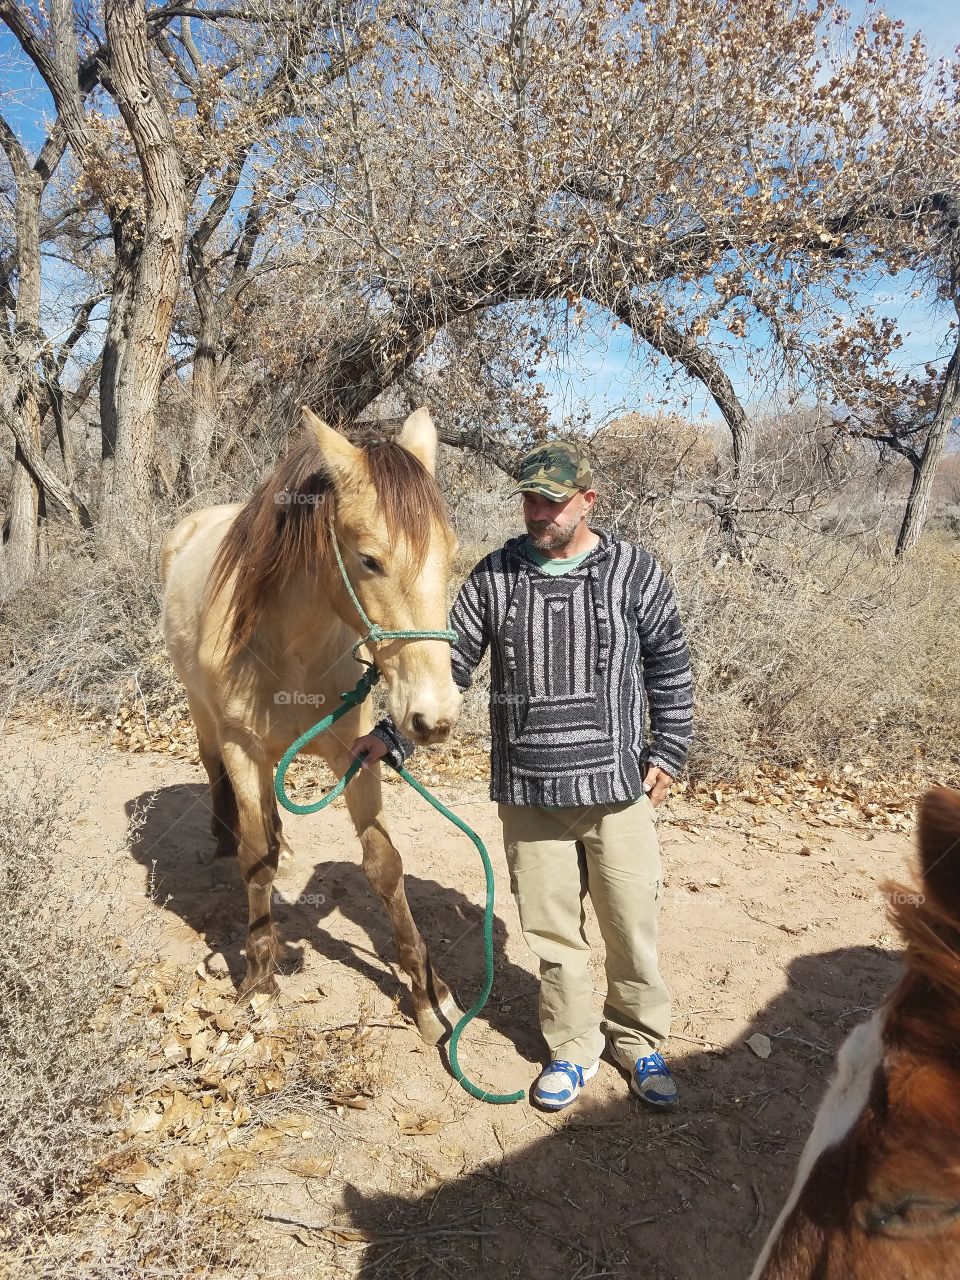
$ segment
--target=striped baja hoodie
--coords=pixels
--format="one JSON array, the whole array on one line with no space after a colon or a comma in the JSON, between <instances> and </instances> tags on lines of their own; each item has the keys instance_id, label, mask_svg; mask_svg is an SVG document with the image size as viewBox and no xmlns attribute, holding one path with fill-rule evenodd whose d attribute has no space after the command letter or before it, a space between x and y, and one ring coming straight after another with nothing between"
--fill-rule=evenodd
<instances>
[{"instance_id":1,"label":"striped baja hoodie","mask_svg":"<svg viewBox=\"0 0 960 1280\"><path fill-rule=\"evenodd\" d=\"M525 554L526 538L518 536L485 557L472 571L457 596L449 621L460 637L452 650L453 677L463 691L488 647L491 651L491 800L506 804L558 807L616 803L639 799L647 765L656 764L675 777L683 769L692 736L692 679L687 646L670 583L648 551L599 530L600 543L571 571L558 577L545 573ZM389 747L390 758L401 764L415 749L387 716L373 730Z\"/></svg>"}]
</instances>

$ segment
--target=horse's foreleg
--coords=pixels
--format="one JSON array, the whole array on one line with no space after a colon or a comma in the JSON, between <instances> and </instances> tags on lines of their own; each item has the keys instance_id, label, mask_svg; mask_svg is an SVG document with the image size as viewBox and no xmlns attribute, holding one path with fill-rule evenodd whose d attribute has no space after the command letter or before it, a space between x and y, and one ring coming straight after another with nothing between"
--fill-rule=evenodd
<instances>
[{"instance_id":1,"label":"horse's foreleg","mask_svg":"<svg viewBox=\"0 0 960 1280\"><path fill-rule=\"evenodd\" d=\"M236 742L226 742L222 748L222 756L235 796L238 814L240 871L247 889L249 914L246 953L246 975L239 992L241 997L260 992L275 992L277 988L274 974L277 967L278 947L271 914L272 887L278 864L281 838L272 785L272 770L266 762Z\"/></svg>"},{"instance_id":2,"label":"horse's foreleg","mask_svg":"<svg viewBox=\"0 0 960 1280\"><path fill-rule=\"evenodd\" d=\"M413 919L406 896L401 858L382 822L381 781L374 773L361 770L345 791L347 806L361 843L363 855L362 866L369 883L384 905L393 928L399 963L411 980L414 1017L422 1039L429 1044L435 1044L451 1029L461 1015L454 999L446 985L432 967L426 945ZM338 775L345 770L346 760L332 762Z\"/></svg>"}]
</instances>

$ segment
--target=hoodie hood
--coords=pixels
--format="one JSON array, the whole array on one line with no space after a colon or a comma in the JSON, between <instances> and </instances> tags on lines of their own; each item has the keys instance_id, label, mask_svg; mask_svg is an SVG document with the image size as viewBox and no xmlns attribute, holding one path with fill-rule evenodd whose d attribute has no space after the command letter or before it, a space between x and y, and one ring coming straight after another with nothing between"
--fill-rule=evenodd
<instances>
[{"instance_id":1,"label":"hoodie hood","mask_svg":"<svg viewBox=\"0 0 960 1280\"><path fill-rule=\"evenodd\" d=\"M575 577L582 576L609 556L614 537L607 530L591 529L601 540L585 557L578 565L568 571L564 576ZM527 534L506 541L503 547L504 554L509 558L519 561L527 571L546 577L551 577L527 553Z\"/></svg>"}]
</instances>

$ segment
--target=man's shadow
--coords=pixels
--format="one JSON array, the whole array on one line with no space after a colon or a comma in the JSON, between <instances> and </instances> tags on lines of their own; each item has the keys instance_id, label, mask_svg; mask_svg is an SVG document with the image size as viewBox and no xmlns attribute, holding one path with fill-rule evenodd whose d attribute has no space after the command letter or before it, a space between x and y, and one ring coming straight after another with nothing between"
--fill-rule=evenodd
<instances>
[{"instance_id":1,"label":"man's shadow","mask_svg":"<svg viewBox=\"0 0 960 1280\"><path fill-rule=\"evenodd\" d=\"M182 784L144 793L126 804L132 856L144 866L153 898L195 931L212 953L223 954L235 985L242 981L245 964L242 952L246 938L247 900L234 858L213 859L208 786ZM391 1000L399 999L406 1012L410 1012L408 981L397 965L393 935L385 913L360 868L360 843L352 834L342 843L343 857L319 861L295 899L279 882L275 886L272 911L285 952L284 969L289 973L302 967L307 950L350 968ZM484 983L483 910L456 889L406 873L405 883L412 914L429 948L432 962L465 1009L473 1003ZM542 1046L536 1024L537 979L505 956L506 926L495 913L493 923L495 989L479 1019L511 1041L519 1053L533 1062L540 1061ZM350 943L322 926L335 910L362 928L370 946ZM286 829L297 859L307 856L296 848L297 832ZM396 843L403 856L404 836L395 830ZM376 962L377 958L392 967L389 971Z\"/></svg>"},{"instance_id":2,"label":"man's shadow","mask_svg":"<svg viewBox=\"0 0 960 1280\"><path fill-rule=\"evenodd\" d=\"M492 1139L490 1160L466 1175L445 1180L422 1195L378 1194L346 1184L339 1224L359 1229L369 1240L359 1274L365 1277L456 1275L499 1277L645 1276L646 1280L746 1280L792 1184L797 1162L844 1037L893 989L900 971L898 954L871 947L854 947L795 959L787 973L787 986L731 1045L685 1053L678 1040L670 1054L681 1095L681 1107L668 1115L654 1112L628 1095L626 1077L600 1076L617 1092L616 1102L591 1100L596 1080L550 1133L523 1149L505 1154ZM755 1031L770 1038L770 1058L762 1059L745 1044Z\"/></svg>"}]
</instances>

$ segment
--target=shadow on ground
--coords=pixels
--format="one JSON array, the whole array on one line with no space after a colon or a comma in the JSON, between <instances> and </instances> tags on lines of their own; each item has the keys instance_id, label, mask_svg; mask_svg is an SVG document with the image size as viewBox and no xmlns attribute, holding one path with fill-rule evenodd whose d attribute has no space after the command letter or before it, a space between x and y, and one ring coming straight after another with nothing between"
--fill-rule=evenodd
<instances>
[{"instance_id":1,"label":"shadow on ground","mask_svg":"<svg viewBox=\"0 0 960 1280\"><path fill-rule=\"evenodd\" d=\"M683 1106L671 1115L656 1114L628 1096L625 1076L616 1104L592 1102L588 1091L554 1131L521 1151L505 1155L495 1147L487 1164L420 1197L366 1195L360 1188L345 1188L344 1204L353 1226L372 1238L359 1274L368 1279L441 1276L598 1278L639 1276L646 1280L745 1280L792 1182L797 1160L843 1037L896 984L898 956L875 948L858 947L799 958L790 967L785 991L759 1014L747 1034L758 1030L773 1038L772 1056L763 1062L742 1043L673 1058Z\"/></svg>"},{"instance_id":2,"label":"shadow on ground","mask_svg":"<svg viewBox=\"0 0 960 1280\"><path fill-rule=\"evenodd\" d=\"M234 858L211 861L214 843L209 831L209 787L199 785L177 785L142 794L126 805L131 828L130 852L144 866L156 900L195 931L211 951L224 954L236 985L243 979L247 910L245 891L236 875ZM300 902L286 900L281 882L274 893L274 916L285 951L284 970L294 972L301 967L308 950L353 970L390 1000L399 999L405 1012L410 1013L407 979L396 966L393 934L383 910L361 871L359 842L351 836L344 843L344 859L319 861L300 892ZM483 986L482 910L456 889L408 874L404 877L411 911L430 949L433 963L466 1008L473 1003ZM532 1016L538 988L534 977L505 956L506 927L495 915L493 931L496 992L479 1019L511 1041L519 1053L533 1062L538 1061L543 1045ZM362 928L370 946L352 945L323 928L324 919L336 910Z\"/></svg>"},{"instance_id":3,"label":"shadow on ground","mask_svg":"<svg viewBox=\"0 0 960 1280\"><path fill-rule=\"evenodd\" d=\"M733 1045L686 1052L678 1041L671 1053L683 1105L672 1115L658 1115L629 1097L625 1076L618 1080L616 1102L594 1085L545 1137L507 1155L492 1141L489 1162L422 1195L374 1194L346 1185L341 1217L369 1238L358 1273L367 1280L451 1276L559 1278L573 1280L642 1276L644 1280L740 1280L746 1277L791 1183L796 1163L842 1039L893 988L899 972L899 955L876 948L856 947L796 958L786 973L786 986ZM156 898L227 959L235 982L242 978L246 896L238 880L216 881L210 863L208 787L179 785L144 794L128 806L128 816L145 811L133 825L132 851L154 886ZM351 969L392 999L407 991L399 976L376 962L394 958L390 928L359 867L359 848L352 839L344 842L344 860L318 863L302 893L322 900L320 907L276 901L276 920L295 961L310 949ZM462 894L434 881L406 877L411 907L441 972L466 1008L482 985L481 911ZM498 918L493 925L497 988L481 1019L507 1037L533 1065L540 1060L541 1042L536 1026L536 979L504 956L505 925ZM323 927L334 908L361 927L370 947L345 943ZM767 1061L756 1057L744 1043L754 1030L772 1038L773 1050ZM610 1081L617 1070L608 1063L602 1070Z\"/></svg>"}]
</instances>

